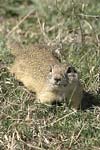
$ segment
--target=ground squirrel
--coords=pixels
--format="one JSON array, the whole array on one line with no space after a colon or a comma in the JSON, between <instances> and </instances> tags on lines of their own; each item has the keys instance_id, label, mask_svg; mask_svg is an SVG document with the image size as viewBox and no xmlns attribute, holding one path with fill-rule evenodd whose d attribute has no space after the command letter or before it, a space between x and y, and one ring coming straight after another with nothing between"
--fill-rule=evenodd
<instances>
[{"instance_id":1,"label":"ground squirrel","mask_svg":"<svg viewBox=\"0 0 100 150\"><path fill-rule=\"evenodd\" d=\"M25 46L16 42L7 42L7 47L11 49L11 53L15 56L15 60L10 69L10 72L14 74L17 79L24 83L25 86L30 90L34 92L36 92L37 98L36 98L39 102L51 104L55 101L60 102L64 100L65 99L70 101L68 101L72 106L73 108L78 109L81 102L83 90L81 84L79 80L78 74L74 68L70 65L65 64L61 64L59 61L52 53L48 48L41 46L31 45Z\"/></svg>"}]
</instances>

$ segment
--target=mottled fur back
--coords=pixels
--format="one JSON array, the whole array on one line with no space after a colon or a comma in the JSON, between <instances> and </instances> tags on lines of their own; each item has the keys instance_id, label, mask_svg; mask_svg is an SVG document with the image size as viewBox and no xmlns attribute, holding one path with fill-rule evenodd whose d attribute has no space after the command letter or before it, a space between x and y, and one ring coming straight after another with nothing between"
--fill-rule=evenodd
<instances>
[{"instance_id":1,"label":"mottled fur back","mask_svg":"<svg viewBox=\"0 0 100 150\"><path fill-rule=\"evenodd\" d=\"M40 86L43 86L42 83L44 84L45 81L48 73L49 73L50 67L51 65L60 64L58 60L53 56L50 50L42 46L32 45L25 46L21 44L21 45L18 43L13 44L11 42L9 48L11 49L11 53L16 57L15 60L15 61L10 70L11 72L15 74L17 79L21 80L23 82L27 83L32 80L33 86L34 84L37 90L35 91L39 91L39 87L38 83L42 85ZM30 91L33 87L29 86Z\"/></svg>"}]
</instances>

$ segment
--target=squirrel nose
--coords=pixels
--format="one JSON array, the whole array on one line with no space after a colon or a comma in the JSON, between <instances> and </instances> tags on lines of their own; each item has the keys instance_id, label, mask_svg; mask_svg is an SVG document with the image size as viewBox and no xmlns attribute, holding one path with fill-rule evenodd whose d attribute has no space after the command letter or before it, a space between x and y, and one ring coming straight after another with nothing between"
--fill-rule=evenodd
<instances>
[{"instance_id":1,"label":"squirrel nose","mask_svg":"<svg viewBox=\"0 0 100 150\"><path fill-rule=\"evenodd\" d=\"M62 80L59 78L55 78L56 83L60 82Z\"/></svg>"}]
</instances>

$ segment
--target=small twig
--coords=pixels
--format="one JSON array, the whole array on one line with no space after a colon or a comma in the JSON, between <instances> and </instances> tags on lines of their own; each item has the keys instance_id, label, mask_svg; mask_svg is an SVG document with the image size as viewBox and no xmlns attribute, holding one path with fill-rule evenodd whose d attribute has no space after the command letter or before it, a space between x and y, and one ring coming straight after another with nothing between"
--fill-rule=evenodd
<instances>
[{"instance_id":1,"label":"small twig","mask_svg":"<svg viewBox=\"0 0 100 150\"><path fill-rule=\"evenodd\" d=\"M80 16L90 18L100 18L100 15L94 15L82 14L78 14L78 16Z\"/></svg>"},{"instance_id":2,"label":"small twig","mask_svg":"<svg viewBox=\"0 0 100 150\"><path fill-rule=\"evenodd\" d=\"M48 33L49 32L56 29L57 28L61 26L62 26L63 23L61 21L60 23L56 23L58 24L52 26L48 29L47 30L46 32Z\"/></svg>"},{"instance_id":3,"label":"small twig","mask_svg":"<svg viewBox=\"0 0 100 150\"><path fill-rule=\"evenodd\" d=\"M64 13L59 9L58 2L58 0L56 0L56 7L58 11L59 12L60 12L63 17Z\"/></svg>"},{"instance_id":4,"label":"small twig","mask_svg":"<svg viewBox=\"0 0 100 150\"><path fill-rule=\"evenodd\" d=\"M32 10L28 12L28 14L23 17L18 23L18 24L13 27L11 31L7 34L6 38L8 38L20 25L33 13L33 10Z\"/></svg>"},{"instance_id":5,"label":"small twig","mask_svg":"<svg viewBox=\"0 0 100 150\"><path fill-rule=\"evenodd\" d=\"M60 121L69 116L76 113L76 111L75 111L73 112L72 112L68 114L67 114L60 118L51 123L51 127L52 126L56 123Z\"/></svg>"},{"instance_id":6,"label":"small twig","mask_svg":"<svg viewBox=\"0 0 100 150\"><path fill-rule=\"evenodd\" d=\"M45 25L44 21L42 25L39 17L37 14L37 19L41 32L43 35L46 41L46 43L51 43L49 38L45 32Z\"/></svg>"},{"instance_id":7,"label":"small twig","mask_svg":"<svg viewBox=\"0 0 100 150\"><path fill-rule=\"evenodd\" d=\"M77 142L78 138L79 138L81 133L83 129L86 124L83 124L83 125L79 132L77 136L75 138L75 132L73 133L70 144L69 143L69 147L70 149L73 143L75 145Z\"/></svg>"},{"instance_id":8,"label":"small twig","mask_svg":"<svg viewBox=\"0 0 100 150\"><path fill-rule=\"evenodd\" d=\"M46 150L43 148L41 148L33 145L29 143L24 142L21 138L20 140L21 142L26 145L30 148L33 148L35 150Z\"/></svg>"},{"instance_id":9,"label":"small twig","mask_svg":"<svg viewBox=\"0 0 100 150\"><path fill-rule=\"evenodd\" d=\"M72 112L68 114L67 114L60 118L56 120L50 124L46 124L46 125L41 127L41 129L49 126L52 126L56 123L64 119L65 118L66 118L71 115L76 113L78 111L74 110L74 112Z\"/></svg>"},{"instance_id":10,"label":"small twig","mask_svg":"<svg viewBox=\"0 0 100 150\"><path fill-rule=\"evenodd\" d=\"M75 139L75 133L74 131L71 137L71 140L69 146L70 149L72 145L72 144Z\"/></svg>"},{"instance_id":11,"label":"small twig","mask_svg":"<svg viewBox=\"0 0 100 150\"><path fill-rule=\"evenodd\" d=\"M81 41L84 48L85 39L84 34L84 33L81 22L78 16L76 14L76 18L78 22L80 28L81 36Z\"/></svg>"},{"instance_id":12,"label":"small twig","mask_svg":"<svg viewBox=\"0 0 100 150\"><path fill-rule=\"evenodd\" d=\"M78 139L80 135L86 124L83 124L83 125L75 139L76 141ZM76 142L75 141L75 143L76 143Z\"/></svg>"}]
</instances>

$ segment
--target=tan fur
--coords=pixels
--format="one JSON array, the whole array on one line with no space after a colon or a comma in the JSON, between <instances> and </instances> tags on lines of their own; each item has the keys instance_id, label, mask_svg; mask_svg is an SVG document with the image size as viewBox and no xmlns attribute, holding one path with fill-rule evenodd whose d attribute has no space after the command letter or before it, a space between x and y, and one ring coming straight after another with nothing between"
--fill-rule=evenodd
<instances>
[{"instance_id":1,"label":"tan fur","mask_svg":"<svg viewBox=\"0 0 100 150\"><path fill-rule=\"evenodd\" d=\"M69 65L65 64L61 64L58 59L54 56L53 55L49 49L41 46L37 46L33 45L26 46L19 44L14 44L8 43L7 45L11 50L11 52L14 56L15 54L15 60L11 67L10 72L14 74L17 79L24 83L25 86L30 90L34 92L36 92L37 98L37 100L41 102L42 103L49 103L49 104L55 101L62 101L65 99L69 100L69 103L77 110L81 102L83 90L82 89L77 73L72 71L68 72L67 72L69 68ZM50 69L50 65L51 67L51 72Z\"/></svg>"}]
</instances>

